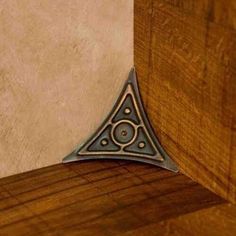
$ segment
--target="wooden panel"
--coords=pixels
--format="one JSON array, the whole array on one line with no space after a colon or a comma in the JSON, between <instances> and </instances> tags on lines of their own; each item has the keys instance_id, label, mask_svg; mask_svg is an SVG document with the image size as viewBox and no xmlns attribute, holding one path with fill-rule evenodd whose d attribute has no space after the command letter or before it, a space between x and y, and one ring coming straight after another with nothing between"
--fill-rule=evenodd
<instances>
[{"instance_id":1,"label":"wooden panel","mask_svg":"<svg viewBox=\"0 0 236 236\"><path fill-rule=\"evenodd\" d=\"M181 171L223 197L235 202L236 198L236 74L236 5L234 0L225 1L221 0L203 0L199 1L189 0L166 1L162 0L135 0L134 24L135 28L134 58L145 103L149 117L164 147L180 167Z\"/></svg>"},{"instance_id":2,"label":"wooden panel","mask_svg":"<svg viewBox=\"0 0 236 236\"><path fill-rule=\"evenodd\" d=\"M29 0L0 0L0 177L60 162L62 158L74 149L79 143L88 138L102 121L113 105L133 64L133 0L101 0L97 1L91 0L56 0L52 1L44 0L33 1Z\"/></svg>"},{"instance_id":3,"label":"wooden panel","mask_svg":"<svg viewBox=\"0 0 236 236\"><path fill-rule=\"evenodd\" d=\"M181 174L177 174L149 165L130 162L108 161L93 161L87 162L53 166L5 178L0 180L0 235L94 235L144 235L157 235L157 231L162 235L168 235L169 230L176 228L178 232L186 232L181 235L190 235L188 230L191 225L196 229L200 222L204 223L204 228L199 227L196 235L207 235L203 232L215 232L216 226L211 222L217 222L218 230L221 225L221 235L234 235L236 227L230 228L235 222L235 207L225 204L224 200L204 188L190 179ZM186 229L180 228L183 221L183 226L188 223Z\"/></svg>"},{"instance_id":4,"label":"wooden panel","mask_svg":"<svg viewBox=\"0 0 236 236\"><path fill-rule=\"evenodd\" d=\"M123 235L125 236L132 235L161 235L182 236L186 235L197 236L201 235L202 236L223 236L231 236L235 235L236 231L236 206L229 204L225 204L213 207L184 215L179 216L175 218L152 224L135 230L131 230Z\"/></svg>"}]
</instances>

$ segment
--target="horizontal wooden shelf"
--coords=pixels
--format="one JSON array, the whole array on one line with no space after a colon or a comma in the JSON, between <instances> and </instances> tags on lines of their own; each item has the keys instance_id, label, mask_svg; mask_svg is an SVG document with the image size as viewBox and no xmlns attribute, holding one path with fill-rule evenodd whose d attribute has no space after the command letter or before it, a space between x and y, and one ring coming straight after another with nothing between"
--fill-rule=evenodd
<instances>
[{"instance_id":1,"label":"horizontal wooden shelf","mask_svg":"<svg viewBox=\"0 0 236 236\"><path fill-rule=\"evenodd\" d=\"M124 161L92 161L65 165L61 164L5 178L0 180L0 235L100 235L229 235L233 235L236 231L235 221L236 215L235 207L183 175L174 173L149 165ZM221 234L224 229L227 234ZM224 224L220 225L221 219Z\"/></svg>"}]
</instances>

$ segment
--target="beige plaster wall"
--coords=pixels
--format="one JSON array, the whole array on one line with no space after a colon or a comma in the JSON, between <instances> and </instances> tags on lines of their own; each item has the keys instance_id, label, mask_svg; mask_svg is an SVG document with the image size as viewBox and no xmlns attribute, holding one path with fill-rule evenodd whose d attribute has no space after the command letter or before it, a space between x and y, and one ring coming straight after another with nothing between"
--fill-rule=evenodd
<instances>
[{"instance_id":1,"label":"beige plaster wall","mask_svg":"<svg viewBox=\"0 0 236 236\"><path fill-rule=\"evenodd\" d=\"M92 133L110 110L117 97L133 63L133 0L0 0L0 177L17 173L61 162L62 158Z\"/></svg>"}]
</instances>

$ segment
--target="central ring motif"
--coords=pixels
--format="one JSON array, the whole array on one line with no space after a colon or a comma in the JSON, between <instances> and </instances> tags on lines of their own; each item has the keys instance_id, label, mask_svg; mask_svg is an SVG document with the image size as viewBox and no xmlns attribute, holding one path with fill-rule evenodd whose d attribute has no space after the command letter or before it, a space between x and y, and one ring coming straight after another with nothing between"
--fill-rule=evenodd
<instances>
[{"instance_id":1,"label":"central ring motif","mask_svg":"<svg viewBox=\"0 0 236 236\"><path fill-rule=\"evenodd\" d=\"M113 130L113 136L116 142L120 144L127 144L133 140L135 136L136 132L135 128L131 122L126 121L122 121L115 126Z\"/></svg>"}]
</instances>

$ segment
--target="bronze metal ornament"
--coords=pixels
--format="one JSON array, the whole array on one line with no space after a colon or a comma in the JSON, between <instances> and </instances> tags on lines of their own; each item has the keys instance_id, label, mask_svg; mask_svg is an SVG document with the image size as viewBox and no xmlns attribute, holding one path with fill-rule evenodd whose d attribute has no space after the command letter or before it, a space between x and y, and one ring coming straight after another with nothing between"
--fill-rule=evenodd
<instances>
[{"instance_id":1,"label":"bronze metal ornament","mask_svg":"<svg viewBox=\"0 0 236 236\"><path fill-rule=\"evenodd\" d=\"M89 140L80 146L70 154L63 159L63 163L86 160L97 159L109 159L132 160L152 164L175 172L179 171L176 165L164 150L158 140L151 126L144 109L139 91L135 69L134 68L130 71L129 76L119 97L112 110L100 127Z\"/></svg>"}]
</instances>

